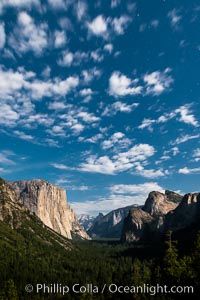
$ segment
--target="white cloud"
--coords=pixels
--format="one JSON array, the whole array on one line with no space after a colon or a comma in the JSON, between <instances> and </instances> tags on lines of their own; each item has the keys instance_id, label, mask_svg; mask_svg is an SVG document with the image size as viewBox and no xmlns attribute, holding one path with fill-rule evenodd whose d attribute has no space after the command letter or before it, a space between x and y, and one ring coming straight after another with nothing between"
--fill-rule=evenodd
<instances>
[{"instance_id":1,"label":"white cloud","mask_svg":"<svg viewBox=\"0 0 200 300\"><path fill-rule=\"evenodd\" d=\"M53 136L55 136L66 137L66 133L64 128L62 127L64 126L58 125L54 125L51 129L47 129L46 132Z\"/></svg>"},{"instance_id":2,"label":"white cloud","mask_svg":"<svg viewBox=\"0 0 200 300\"><path fill-rule=\"evenodd\" d=\"M157 28L159 25L159 20L155 20L157 19L153 20L152 20L150 24L153 28Z\"/></svg>"},{"instance_id":3,"label":"white cloud","mask_svg":"<svg viewBox=\"0 0 200 300\"><path fill-rule=\"evenodd\" d=\"M133 168L133 167L137 165L137 162L141 162L146 160L147 158L152 156L153 155L155 151L154 147L151 146L147 144L139 144L134 146L126 152L121 152L115 155L114 155L111 160L108 156L103 156L98 158L97 156L91 156L83 163L81 163L79 170L81 171L95 173L114 175L120 172L123 172Z\"/></svg>"},{"instance_id":4,"label":"white cloud","mask_svg":"<svg viewBox=\"0 0 200 300\"><path fill-rule=\"evenodd\" d=\"M45 147L46 145L50 147L60 148L58 141L55 140L50 138L46 138L45 140L44 138L44 143Z\"/></svg>"},{"instance_id":5,"label":"white cloud","mask_svg":"<svg viewBox=\"0 0 200 300\"><path fill-rule=\"evenodd\" d=\"M87 24L90 31L93 35L100 36L104 36L106 34L107 30L107 20L101 15L98 16L91 22Z\"/></svg>"},{"instance_id":6,"label":"white cloud","mask_svg":"<svg viewBox=\"0 0 200 300\"><path fill-rule=\"evenodd\" d=\"M49 78L51 74L51 70L50 66L46 66L42 72L41 75L46 78Z\"/></svg>"},{"instance_id":7,"label":"white cloud","mask_svg":"<svg viewBox=\"0 0 200 300\"><path fill-rule=\"evenodd\" d=\"M180 21L182 18L182 17L179 13L177 9L174 9L170 11L167 16L168 16L169 19L172 27L176 29L177 29L178 24L179 26Z\"/></svg>"},{"instance_id":8,"label":"white cloud","mask_svg":"<svg viewBox=\"0 0 200 300\"><path fill-rule=\"evenodd\" d=\"M194 161L198 162L199 160L200 162L200 148L195 149L193 151L193 155Z\"/></svg>"},{"instance_id":9,"label":"white cloud","mask_svg":"<svg viewBox=\"0 0 200 300\"><path fill-rule=\"evenodd\" d=\"M180 174L186 174L184 175L191 174L200 173L200 167L198 168L189 168L185 167L178 170L179 175Z\"/></svg>"},{"instance_id":10,"label":"white cloud","mask_svg":"<svg viewBox=\"0 0 200 300\"><path fill-rule=\"evenodd\" d=\"M113 72L109 80L109 94L115 97L121 97L129 95L136 95L141 93L142 89L142 87L140 86L135 86L135 81L131 80L131 79L124 75L119 72L115 71L116 72Z\"/></svg>"},{"instance_id":11,"label":"white cloud","mask_svg":"<svg viewBox=\"0 0 200 300\"><path fill-rule=\"evenodd\" d=\"M86 17L87 13L87 9L88 9L87 5L85 1L78 1L74 6L75 13L77 17L78 21L80 21L84 19Z\"/></svg>"},{"instance_id":12,"label":"white cloud","mask_svg":"<svg viewBox=\"0 0 200 300\"><path fill-rule=\"evenodd\" d=\"M115 209L116 209L134 204L135 204L139 205L144 204L145 198L146 200L145 196L141 197L135 196L115 195L111 195L104 198L100 198L96 200L92 201L86 200L88 201L80 202L70 202L70 205L74 210L77 214L81 214L98 215L99 212L107 213Z\"/></svg>"},{"instance_id":13,"label":"white cloud","mask_svg":"<svg viewBox=\"0 0 200 300\"><path fill-rule=\"evenodd\" d=\"M77 114L77 118L81 118L84 122L89 123L94 123L99 121L100 119L100 118L95 116L94 114L83 111L82 111Z\"/></svg>"},{"instance_id":14,"label":"white cloud","mask_svg":"<svg viewBox=\"0 0 200 300\"><path fill-rule=\"evenodd\" d=\"M154 190L164 192L164 188L154 182L143 183L145 184L132 185L128 185L120 184L109 187L110 193L107 197L99 198L97 200L80 202L71 202L70 205L75 211L75 212L79 214L81 213L92 214L96 215L100 212L108 213L109 212L116 209L132 205L144 205L146 199L147 199L149 192Z\"/></svg>"},{"instance_id":15,"label":"white cloud","mask_svg":"<svg viewBox=\"0 0 200 300\"><path fill-rule=\"evenodd\" d=\"M0 152L0 164L2 165L6 165L11 166L16 164L15 161L11 160L10 157L11 156L15 155L14 154L14 153L9 151L3 150L5 151Z\"/></svg>"},{"instance_id":16,"label":"white cloud","mask_svg":"<svg viewBox=\"0 0 200 300\"><path fill-rule=\"evenodd\" d=\"M27 141L33 141L34 139L35 138L31 135L25 133L21 131L16 130L15 132L14 130L14 134L19 138Z\"/></svg>"},{"instance_id":17,"label":"white cloud","mask_svg":"<svg viewBox=\"0 0 200 300\"><path fill-rule=\"evenodd\" d=\"M68 5L67 7L67 1L61 0L48 0L48 2L51 8L52 7L54 9L58 9L60 10L65 9L63 10L67 9Z\"/></svg>"},{"instance_id":18,"label":"white cloud","mask_svg":"<svg viewBox=\"0 0 200 300\"><path fill-rule=\"evenodd\" d=\"M64 31L57 31L59 30L55 31L54 36L55 36L55 40L54 45L55 43L55 48L59 48L63 47L66 43L67 42L67 38L66 35Z\"/></svg>"},{"instance_id":19,"label":"white cloud","mask_svg":"<svg viewBox=\"0 0 200 300\"><path fill-rule=\"evenodd\" d=\"M195 118L193 114L191 114L190 107L192 105L186 104L176 109L172 112L168 113L165 113L157 119L147 119L145 118L142 122L142 124L137 127L140 129L148 128L151 132L152 130L152 124L156 124L168 122L170 120L180 115L181 116L177 118L179 122L181 122L192 125L196 127L200 126L199 125L198 122Z\"/></svg>"},{"instance_id":20,"label":"white cloud","mask_svg":"<svg viewBox=\"0 0 200 300\"><path fill-rule=\"evenodd\" d=\"M17 120L19 120L20 116L10 105L6 104L1 104L0 115L0 124L6 126L13 126L15 125Z\"/></svg>"},{"instance_id":21,"label":"white cloud","mask_svg":"<svg viewBox=\"0 0 200 300\"><path fill-rule=\"evenodd\" d=\"M106 44L104 47L104 50L110 53L111 54L113 50L113 44L109 43L110 44Z\"/></svg>"},{"instance_id":22,"label":"white cloud","mask_svg":"<svg viewBox=\"0 0 200 300\"><path fill-rule=\"evenodd\" d=\"M100 121L100 118L95 116L94 114L87 111L83 107L79 107L79 108L73 105L69 104L67 106L67 113L62 115L59 115L59 117L62 121L60 125L64 128L66 127L70 128L75 135L77 135L79 134L86 128L96 127L98 122Z\"/></svg>"},{"instance_id":23,"label":"white cloud","mask_svg":"<svg viewBox=\"0 0 200 300\"><path fill-rule=\"evenodd\" d=\"M36 79L36 75L32 72L28 72L23 68L19 68L15 71L11 69L6 70L0 66L0 98L1 102L0 120L1 125L9 127L15 127L19 125L31 128L31 126L37 126L38 124L46 126L50 126L53 122L51 117L46 114L39 114L35 112L35 105L33 101L42 99L44 97L56 98L58 100L49 105L51 109L64 109L65 107L60 103L59 98L61 98L69 93L79 85L79 77L69 77L64 80L58 78L50 79L46 79L43 81Z\"/></svg>"},{"instance_id":24,"label":"white cloud","mask_svg":"<svg viewBox=\"0 0 200 300\"><path fill-rule=\"evenodd\" d=\"M121 1L122 0L111 0L111 8L115 8L120 5Z\"/></svg>"},{"instance_id":25,"label":"white cloud","mask_svg":"<svg viewBox=\"0 0 200 300\"><path fill-rule=\"evenodd\" d=\"M101 147L105 150L105 149L109 149L115 147L115 151L116 149L116 147L122 148L126 148L131 144L131 140L125 137L125 136L126 135L121 132L116 132L109 138L111 139L105 140L101 143Z\"/></svg>"},{"instance_id":26,"label":"white cloud","mask_svg":"<svg viewBox=\"0 0 200 300\"><path fill-rule=\"evenodd\" d=\"M88 70L83 70L81 74L83 78L83 80L82 78L84 84L88 84L95 79L98 79L100 76L101 78L102 72L101 70L96 68L95 66L94 68L92 68Z\"/></svg>"},{"instance_id":27,"label":"white cloud","mask_svg":"<svg viewBox=\"0 0 200 300\"><path fill-rule=\"evenodd\" d=\"M198 122L195 118L193 114L191 114L190 107L190 105L185 104L187 105L182 106L176 110L175 109L175 113L180 113L180 121L185 123L188 124L192 125L196 127L199 126Z\"/></svg>"},{"instance_id":28,"label":"white cloud","mask_svg":"<svg viewBox=\"0 0 200 300\"><path fill-rule=\"evenodd\" d=\"M146 169L139 163L137 163L137 166L135 168L135 173L133 170L132 174L140 175L141 176L146 178L150 178L151 179L165 176L169 174L168 170L164 170L160 169L158 170L150 169Z\"/></svg>"},{"instance_id":29,"label":"white cloud","mask_svg":"<svg viewBox=\"0 0 200 300\"><path fill-rule=\"evenodd\" d=\"M170 142L171 145L176 145L186 142L190 140L199 138L200 137L199 133L198 135L183 135L183 136L178 138L174 141Z\"/></svg>"},{"instance_id":30,"label":"white cloud","mask_svg":"<svg viewBox=\"0 0 200 300\"><path fill-rule=\"evenodd\" d=\"M10 46L14 49L16 53L21 54L19 53L24 53L29 51L33 51L36 55L41 55L44 50L48 46L48 42L47 31L48 27L46 23L41 23L40 25L36 25L34 20L31 16L26 13L28 12L20 12L18 16L18 23L14 30L11 34L9 38L9 42Z\"/></svg>"},{"instance_id":31,"label":"white cloud","mask_svg":"<svg viewBox=\"0 0 200 300\"><path fill-rule=\"evenodd\" d=\"M114 18L112 22L113 28L116 34L121 35L123 35L125 30L128 26L132 20L129 16L124 15L118 18Z\"/></svg>"},{"instance_id":32,"label":"white cloud","mask_svg":"<svg viewBox=\"0 0 200 300\"><path fill-rule=\"evenodd\" d=\"M157 191L164 192L163 188L160 186L155 182L147 182L143 184L129 184L131 185L122 184L114 185L110 187L110 192L114 194L127 194L132 195L136 194L145 195L145 196L152 191Z\"/></svg>"},{"instance_id":33,"label":"white cloud","mask_svg":"<svg viewBox=\"0 0 200 300\"><path fill-rule=\"evenodd\" d=\"M3 9L8 7L21 8L29 8L30 10L31 6L34 6L39 7L40 5L40 0L1 0L0 3L0 13L2 13Z\"/></svg>"},{"instance_id":34,"label":"white cloud","mask_svg":"<svg viewBox=\"0 0 200 300\"><path fill-rule=\"evenodd\" d=\"M86 96L90 96L93 95L93 90L92 92L91 88L86 88L80 91L80 95L84 97Z\"/></svg>"},{"instance_id":35,"label":"white cloud","mask_svg":"<svg viewBox=\"0 0 200 300\"><path fill-rule=\"evenodd\" d=\"M63 110L67 108L67 105L65 103L56 101L54 102L49 103L48 109L53 110Z\"/></svg>"},{"instance_id":36,"label":"white cloud","mask_svg":"<svg viewBox=\"0 0 200 300\"><path fill-rule=\"evenodd\" d=\"M174 81L172 77L169 74L171 70L168 68L167 68L163 71L165 72L156 71L152 73L146 74L143 79L146 84L146 88L147 94L158 95L162 94L163 92L168 90L173 82Z\"/></svg>"},{"instance_id":37,"label":"white cloud","mask_svg":"<svg viewBox=\"0 0 200 300\"><path fill-rule=\"evenodd\" d=\"M99 140L103 139L103 137L102 133L99 133L91 137L84 140L84 142L94 143L94 144L99 142Z\"/></svg>"},{"instance_id":38,"label":"white cloud","mask_svg":"<svg viewBox=\"0 0 200 300\"><path fill-rule=\"evenodd\" d=\"M85 191L89 190L89 187L85 185L76 186L72 185L70 187L70 184L67 188L67 190L78 191Z\"/></svg>"},{"instance_id":39,"label":"white cloud","mask_svg":"<svg viewBox=\"0 0 200 300\"><path fill-rule=\"evenodd\" d=\"M63 164L54 163L50 164L55 168L57 169L64 170L69 170L70 168Z\"/></svg>"},{"instance_id":40,"label":"white cloud","mask_svg":"<svg viewBox=\"0 0 200 300\"><path fill-rule=\"evenodd\" d=\"M99 51L99 50L91 52L85 52L77 51L73 53L67 50L62 52L62 57L58 60L58 64L62 67L66 67L65 66L69 67L72 65L79 66L83 61L87 61L91 56L92 53L92 59L98 61L100 56Z\"/></svg>"},{"instance_id":41,"label":"white cloud","mask_svg":"<svg viewBox=\"0 0 200 300\"><path fill-rule=\"evenodd\" d=\"M4 23L0 23L0 49L3 49L5 45L6 40L5 27Z\"/></svg>"},{"instance_id":42,"label":"white cloud","mask_svg":"<svg viewBox=\"0 0 200 300\"><path fill-rule=\"evenodd\" d=\"M91 51L90 55L92 59L96 62L102 62L104 58L104 55L102 54L100 49L98 49L94 51Z\"/></svg>"},{"instance_id":43,"label":"white cloud","mask_svg":"<svg viewBox=\"0 0 200 300\"><path fill-rule=\"evenodd\" d=\"M148 119L145 118L142 122L142 124L138 126L139 129L143 129L146 128L151 129L152 127L150 126L156 122L156 120Z\"/></svg>"},{"instance_id":44,"label":"white cloud","mask_svg":"<svg viewBox=\"0 0 200 300\"><path fill-rule=\"evenodd\" d=\"M120 101L117 101L110 105L107 105L105 109L102 114L102 116L111 116L115 115L119 112L124 113L129 113L133 111L139 105L138 103L128 104L125 103Z\"/></svg>"},{"instance_id":45,"label":"white cloud","mask_svg":"<svg viewBox=\"0 0 200 300\"><path fill-rule=\"evenodd\" d=\"M65 51L67 52L63 53L63 55L62 59L58 61L58 64L61 66L71 66L74 59L74 54L71 52Z\"/></svg>"}]
</instances>

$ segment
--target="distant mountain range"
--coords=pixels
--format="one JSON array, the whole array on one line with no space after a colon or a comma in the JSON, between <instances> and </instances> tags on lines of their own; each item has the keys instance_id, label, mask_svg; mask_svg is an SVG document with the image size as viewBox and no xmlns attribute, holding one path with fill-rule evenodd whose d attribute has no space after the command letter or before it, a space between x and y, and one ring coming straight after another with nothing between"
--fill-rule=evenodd
<instances>
[{"instance_id":1,"label":"distant mountain range","mask_svg":"<svg viewBox=\"0 0 200 300\"><path fill-rule=\"evenodd\" d=\"M42 180L32 180L12 182L6 182L0 178L0 221L6 223L10 228L17 229L23 226L24 222L30 224L28 228L31 230L35 223L43 230L48 231L48 235L55 240L59 237L59 241L62 236L68 239L119 239L123 242L142 241L146 241L161 237L164 233L171 231L176 232L200 223L200 193L188 194L183 196L171 191L166 190L164 194L159 192L154 191L149 194L145 203L143 206L132 205L114 210L105 215L101 213L96 217L82 214L78 218L67 202L65 190L46 181Z\"/></svg>"},{"instance_id":2,"label":"distant mountain range","mask_svg":"<svg viewBox=\"0 0 200 300\"><path fill-rule=\"evenodd\" d=\"M87 232L93 239L110 238L120 238L122 230L124 220L127 216L131 208L136 207L138 207L136 205L132 205L126 207L117 209L110 212L104 216L103 215L99 215L96 219L93 220L93 224L92 225Z\"/></svg>"},{"instance_id":3,"label":"distant mountain range","mask_svg":"<svg viewBox=\"0 0 200 300\"><path fill-rule=\"evenodd\" d=\"M133 205L117 209L112 211L105 215L101 214L97 217L93 217L88 215L81 215L78 220L90 236L94 239L113 239L111 238L119 239L122 237L122 241L125 239L122 236L122 231L124 227L124 221L131 211L136 213L135 217L138 218L137 212L140 214L142 214L141 217L145 218L145 212L149 219L151 219L151 215L164 215L177 207L178 203L182 200L182 196L172 191L166 190L164 194L158 192L154 192L150 193L144 206Z\"/></svg>"},{"instance_id":4,"label":"distant mountain range","mask_svg":"<svg viewBox=\"0 0 200 300\"><path fill-rule=\"evenodd\" d=\"M93 216L86 214L82 214L78 216L78 218L80 225L84 228L86 232L90 230L91 227L98 221L105 216L101 213L100 212L98 216Z\"/></svg>"}]
</instances>

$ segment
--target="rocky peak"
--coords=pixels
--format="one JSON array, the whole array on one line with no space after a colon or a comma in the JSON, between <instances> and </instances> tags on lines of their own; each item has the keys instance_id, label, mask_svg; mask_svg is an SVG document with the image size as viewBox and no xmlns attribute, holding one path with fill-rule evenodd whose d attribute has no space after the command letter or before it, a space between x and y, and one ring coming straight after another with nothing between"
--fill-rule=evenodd
<instances>
[{"instance_id":1,"label":"rocky peak","mask_svg":"<svg viewBox=\"0 0 200 300\"><path fill-rule=\"evenodd\" d=\"M48 182L40 179L33 180L26 180L11 182L10 185L18 194L22 202L29 210L37 215L45 225L49 227L60 234L70 239L71 239L74 234L80 237L85 239L89 239L89 237L79 223L76 215L67 202L66 191L62 188L55 186Z\"/></svg>"},{"instance_id":2,"label":"rocky peak","mask_svg":"<svg viewBox=\"0 0 200 300\"><path fill-rule=\"evenodd\" d=\"M179 203L180 203L183 197L183 196L175 192L169 190L165 190L165 195L166 195L168 200L172 202Z\"/></svg>"},{"instance_id":3,"label":"rocky peak","mask_svg":"<svg viewBox=\"0 0 200 300\"><path fill-rule=\"evenodd\" d=\"M174 210L177 206L179 204L171 201L169 201L167 194L169 195L170 194L169 191L165 194L155 191L151 191L153 192L150 192L143 208L144 211L149 213L152 216L164 215L168 213L169 211Z\"/></svg>"},{"instance_id":4,"label":"rocky peak","mask_svg":"<svg viewBox=\"0 0 200 300\"><path fill-rule=\"evenodd\" d=\"M200 193L192 193L194 194L189 193L184 196L181 202L177 208L173 211L166 215L166 217L164 223L164 230L166 231L173 230L171 231L176 231L187 227L198 222L200 217Z\"/></svg>"},{"instance_id":5,"label":"rocky peak","mask_svg":"<svg viewBox=\"0 0 200 300\"><path fill-rule=\"evenodd\" d=\"M140 238L144 238L145 232L148 228L148 224L150 224L152 222L153 218L150 214L139 208L132 208L129 213L127 217L125 218L122 233L121 240L124 241L136 241L142 239Z\"/></svg>"},{"instance_id":6,"label":"rocky peak","mask_svg":"<svg viewBox=\"0 0 200 300\"><path fill-rule=\"evenodd\" d=\"M200 193L193 193L195 194L188 193L190 194L186 194L183 198L183 200L181 204L182 205L187 204L185 205L197 204L200 200Z\"/></svg>"},{"instance_id":7,"label":"rocky peak","mask_svg":"<svg viewBox=\"0 0 200 300\"><path fill-rule=\"evenodd\" d=\"M14 192L7 183L7 182L0 178L0 221L2 221L8 224L11 228L15 228L19 227L22 221L22 217L24 217L24 212L26 212L25 208L21 203L19 198L15 191Z\"/></svg>"}]
</instances>

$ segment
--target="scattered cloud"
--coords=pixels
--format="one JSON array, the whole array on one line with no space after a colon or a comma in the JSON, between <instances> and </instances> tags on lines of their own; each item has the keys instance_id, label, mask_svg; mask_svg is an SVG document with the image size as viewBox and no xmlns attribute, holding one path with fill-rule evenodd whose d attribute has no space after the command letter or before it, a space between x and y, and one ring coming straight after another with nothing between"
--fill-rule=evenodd
<instances>
[{"instance_id":1,"label":"scattered cloud","mask_svg":"<svg viewBox=\"0 0 200 300\"><path fill-rule=\"evenodd\" d=\"M109 190L110 194L104 197L99 197L98 199L91 201L88 200L83 202L71 202L70 204L77 214L85 213L84 214L96 215L100 212L108 213L109 212L116 209L132 205L144 205L145 201L148 197L148 193L154 190L164 192L164 188L155 182L147 182L147 183L132 185L128 185L122 184L110 186Z\"/></svg>"},{"instance_id":2,"label":"scattered cloud","mask_svg":"<svg viewBox=\"0 0 200 300\"><path fill-rule=\"evenodd\" d=\"M66 10L68 8L67 1L61 0L48 0L48 3L50 6L51 7L54 9L59 10L64 10L62 9Z\"/></svg>"},{"instance_id":3,"label":"scattered cloud","mask_svg":"<svg viewBox=\"0 0 200 300\"><path fill-rule=\"evenodd\" d=\"M47 33L48 27L47 23L41 23L37 25L32 17L26 12L20 12L18 15L18 20L17 25L14 29L12 33L10 35L8 40L10 45L17 54L25 53L30 51L35 53L33 54L37 55L41 55L48 45L48 38Z\"/></svg>"},{"instance_id":4,"label":"scattered cloud","mask_svg":"<svg viewBox=\"0 0 200 300\"><path fill-rule=\"evenodd\" d=\"M69 185L67 188L67 190L78 191L85 191L89 190L89 187L85 185L76 186L72 185Z\"/></svg>"},{"instance_id":5,"label":"scattered cloud","mask_svg":"<svg viewBox=\"0 0 200 300\"><path fill-rule=\"evenodd\" d=\"M108 27L107 24L107 20L102 16L104 15L100 15L98 16L91 22L90 22L87 24L90 31L93 35L100 36L105 36L105 35L107 32Z\"/></svg>"},{"instance_id":6,"label":"scattered cloud","mask_svg":"<svg viewBox=\"0 0 200 300\"><path fill-rule=\"evenodd\" d=\"M180 119L178 120L187 124L193 125L194 127L198 127L199 125L197 120L196 120L194 115L192 113L191 115L190 106L192 106L187 104L182 106L176 110L175 111L176 115L178 112L180 115Z\"/></svg>"},{"instance_id":7,"label":"scattered cloud","mask_svg":"<svg viewBox=\"0 0 200 300\"><path fill-rule=\"evenodd\" d=\"M186 104L182 106L169 113L165 113L162 115L157 119L147 119L145 118L142 122L142 124L138 126L139 129L143 129L146 128L151 131L153 130L152 125L155 124L165 123L172 119L176 117L179 122L183 122L183 123L191 125L198 128L199 124L194 115L192 114L190 109L191 105L190 104Z\"/></svg>"},{"instance_id":8,"label":"scattered cloud","mask_svg":"<svg viewBox=\"0 0 200 300\"><path fill-rule=\"evenodd\" d=\"M4 9L11 7L16 8L26 8L30 9L32 6L39 7L40 5L40 0L1 0L0 5L0 13L2 13Z\"/></svg>"},{"instance_id":9,"label":"scattered cloud","mask_svg":"<svg viewBox=\"0 0 200 300\"><path fill-rule=\"evenodd\" d=\"M142 87L140 86L136 86L136 81L131 79L117 71L116 71L114 72L113 72L109 80L109 94L112 96L117 97L121 97L129 95L134 95L141 94L142 90Z\"/></svg>"},{"instance_id":10,"label":"scattered cloud","mask_svg":"<svg viewBox=\"0 0 200 300\"><path fill-rule=\"evenodd\" d=\"M36 78L36 74L32 72L28 72L22 68L18 68L18 70L14 71L11 69L6 70L0 67L0 97L5 100L6 99L16 99L17 96L23 98L23 93L27 93L30 98L35 99L40 99L43 97L63 96L69 93L73 89L77 87L79 83L79 78L75 76L71 76L62 81L60 78L51 79L51 80L42 81Z\"/></svg>"},{"instance_id":11,"label":"scattered cloud","mask_svg":"<svg viewBox=\"0 0 200 300\"><path fill-rule=\"evenodd\" d=\"M119 6L121 2L121 0L111 0L111 8L115 8Z\"/></svg>"},{"instance_id":12,"label":"scattered cloud","mask_svg":"<svg viewBox=\"0 0 200 300\"><path fill-rule=\"evenodd\" d=\"M132 21L132 20L129 16L125 15L122 16L118 18L114 18L112 21L113 28L116 34L119 35L123 35L125 31L129 25Z\"/></svg>"},{"instance_id":13,"label":"scattered cloud","mask_svg":"<svg viewBox=\"0 0 200 300\"><path fill-rule=\"evenodd\" d=\"M200 167L196 168L191 168L183 167L185 168L180 168L178 171L179 174L185 174L186 175L191 174L200 173Z\"/></svg>"},{"instance_id":14,"label":"scattered cloud","mask_svg":"<svg viewBox=\"0 0 200 300\"><path fill-rule=\"evenodd\" d=\"M74 6L75 15L76 15L78 21L82 21L87 15L87 13L88 7L86 2L84 1L77 1L77 2Z\"/></svg>"},{"instance_id":15,"label":"scattered cloud","mask_svg":"<svg viewBox=\"0 0 200 300\"><path fill-rule=\"evenodd\" d=\"M49 110L63 110L67 108L67 105L63 102L59 101L61 102L58 101L53 102L49 103L49 107L48 105Z\"/></svg>"},{"instance_id":16,"label":"scattered cloud","mask_svg":"<svg viewBox=\"0 0 200 300\"><path fill-rule=\"evenodd\" d=\"M101 146L104 150L107 149L115 148L115 152L117 147L118 148L120 149L122 148L126 148L131 145L131 140L128 138L126 138L124 133L120 132L115 132L108 140L104 140L101 144Z\"/></svg>"},{"instance_id":17,"label":"scattered cloud","mask_svg":"<svg viewBox=\"0 0 200 300\"><path fill-rule=\"evenodd\" d=\"M106 44L104 47L104 50L111 54L113 50L113 44L109 43L110 44Z\"/></svg>"},{"instance_id":18,"label":"scattered cloud","mask_svg":"<svg viewBox=\"0 0 200 300\"><path fill-rule=\"evenodd\" d=\"M195 139L198 139L200 136L199 134L195 135L191 135L185 134L187 135L184 135L178 138L174 141L170 142L171 145L176 145L187 142L187 141Z\"/></svg>"},{"instance_id":19,"label":"scattered cloud","mask_svg":"<svg viewBox=\"0 0 200 300\"><path fill-rule=\"evenodd\" d=\"M60 48L64 46L65 46L66 42L67 42L67 38L65 32L66 31L60 31L56 30L54 33L55 42L54 40L55 49L56 48Z\"/></svg>"},{"instance_id":20,"label":"scattered cloud","mask_svg":"<svg viewBox=\"0 0 200 300\"><path fill-rule=\"evenodd\" d=\"M171 69L170 68L166 68L164 71L164 72L157 71L144 75L144 78L143 78L146 85L146 90L147 94L156 95L156 96L159 95L165 91L169 90L170 87L174 80L173 79L169 74L171 71Z\"/></svg>"},{"instance_id":21,"label":"scattered cloud","mask_svg":"<svg viewBox=\"0 0 200 300\"><path fill-rule=\"evenodd\" d=\"M97 79L101 77L102 73L103 72L99 69L95 67L87 70L83 70L81 74L82 76L82 77L83 84L87 84L86 85L90 83L95 79Z\"/></svg>"},{"instance_id":22,"label":"scattered cloud","mask_svg":"<svg viewBox=\"0 0 200 300\"><path fill-rule=\"evenodd\" d=\"M0 49L3 49L5 45L6 40L5 27L4 23L0 23Z\"/></svg>"},{"instance_id":23,"label":"scattered cloud","mask_svg":"<svg viewBox=\"0 0 200 300\"><path fill-rule=\"evenodd\" d=\"M165 176L169 174L168 170L159 169L159 170L150 169L146 169L140 164L142 163L137 163L137 164L134 171L131 173L134 175L139 175L146 178L150 178L152 179Z\"/></svg>"},{"instance_id":24,"label":"scattered cloud","mask_svg":"<svg viewBox=\"0 0 200 300\"><path fill-rule=\"evenodd\" d=\"M125 113L129 113L133 111L133 110L139 106L139 104L138 103L128 104L125 103L120 101L117 101L110 105L107 105L102 114L102 116L113 116L117 114L118 112Z\"/></svg>"},{"instance_id":25,"label":"scattered cloud","mask_svg":"<svg viewBox=\"0 0 200 300\"><path fill-rule=\"evenodd\" d=\"M61 170L69 170L70 168L63 164L54 163L50 164L55 168Z\"/></svg>"},{"instance_id":26,"label":"scattered cloud","mask_svg":"<svg viewBox=\"0 0 200 300\"><path fill-rule=\"evenodd\" d=\"M193 150L193 155L194 161L198 162L199 160L200 162L200 148L197 148Z\"/></svg>"},{"instance_id":27,"label":"scattered cloud","mask_svg":"<svg viewBox=\"0 0 200 300\"><path fill-rule=\"evenodd\" d=\"M79 170L85 172L98 173L112 175L132 169L133 167L137 165L137 162L141 162L154 155L155 151L154 147L151 146L147 144L138 144L129 149L127 152L120 152L111 158L107 156L102 156L98 158L95 154L86 159L86 162L80 164Z\"/></svg>"},{"instance_id":28,"label":"scattered cloud","mask_svg":"<svg viewBox=\"0 0 200 300\"><path fill-rule=\"evenodd\" d=\"M170 21L171 25L174 29L177 29L182 18L182 16L180 14L179 10L178 10L174 8L174 9L169 12L168 15L167 15Z\"/></svg>"},{"instance_id":29,"label":"scattered cloud","mask_svg":"<svg viewBox=\"0 0 200 300\"><path fill-rule=\"evenodd\" d=\"M31 135L25 133L21 131L16 130L16 131L13 132L14 134L15 135L19 138L27 141L33 141L34 139L35 138Z\"/></svg>"},{"instance_id":30,"label":"scattered cloud","mask_svg":"<svg viewBox=\"0 0 200 300\"><path fill-rule=\"evenodd\" d=\"M111 193L116 194L127 194L131 195L138 194L144 194L145 196L152 191L158 191L162 192L164 191L163 189L158 183L154 182L145 182L147 183L139 184L129 184L131 185L122 184L114 185L109 188Z\"/></svg>"},{"instance_id":31,"label":"scattered cloud","mask_svg":"<svg viewBox=\"0 0 200 300\"><path fill-rule=\"evenodd\" d=\"M3 167L4 165L7 166L11 166L16 164L15 161L10 158L11 157L15 155L15 154L11 151L4 150L0 152L0 163Z\"/></svg>"}]
</instances>

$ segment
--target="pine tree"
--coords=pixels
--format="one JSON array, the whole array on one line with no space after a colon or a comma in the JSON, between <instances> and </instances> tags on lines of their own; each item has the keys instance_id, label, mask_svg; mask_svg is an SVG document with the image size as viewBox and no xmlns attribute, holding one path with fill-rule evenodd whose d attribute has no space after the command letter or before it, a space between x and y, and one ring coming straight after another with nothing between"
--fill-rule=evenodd
<instances>
[{"instance_id":1,"label":"pine tree","mask_svg":"<svg viewBox=\"0 0 200 300\"><path fill-rule=\"evenodd\" d=\"M176 242L172 241L172 232L170 232L167 234L168 240L166 243L167 247L164 257L163 262L163 277L170 283L174 283L174 281L179 282L180 282L181 272L181 268L180 263L178 259L178 251L176 246Z\"/></svg>"}]
</instances>

